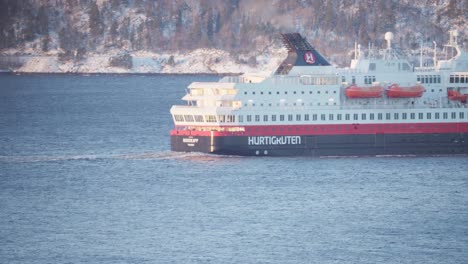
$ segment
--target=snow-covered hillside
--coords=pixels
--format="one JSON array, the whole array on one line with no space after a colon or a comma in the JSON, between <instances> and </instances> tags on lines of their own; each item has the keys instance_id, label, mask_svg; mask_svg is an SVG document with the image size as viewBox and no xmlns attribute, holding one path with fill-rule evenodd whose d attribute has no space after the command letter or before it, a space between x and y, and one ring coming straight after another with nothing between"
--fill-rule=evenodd
<instances>
[{"instance_id":1,"label":"snow-covered hillside","mask_svg":"<svg viewBox=\"0 0 468 264\"><path fill-rule=\"evenodd\" d=\"M326 57L336 64L343 66L349 62L348 50L353 48L355 41L365 46L371 43L378 48L385 45L382 35L389 30L395 33L395 44L403 49L418 49L421 42L429 45L435 40L440 46L447 41L447 30L456 29L460 32L459 43L464 43L468 36L467 10L468 0L328 0L322 1L300 0L171 0L3 0L0 10L0 66L23 72L147 72L178 73L219 72L273 71L282 52L279 33L300 32ZM26 56L25 63L9 65L12 56Z\"/></svg>"}]
</instances>

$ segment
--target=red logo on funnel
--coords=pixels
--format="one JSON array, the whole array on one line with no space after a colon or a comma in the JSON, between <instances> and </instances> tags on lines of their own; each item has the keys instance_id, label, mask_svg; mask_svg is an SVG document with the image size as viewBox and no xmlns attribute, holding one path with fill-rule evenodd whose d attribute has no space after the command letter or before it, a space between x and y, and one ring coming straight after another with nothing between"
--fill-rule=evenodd
<instances>
[{"instance_id":1,"label":"red logo on funnel","mask_svg":"<svg viewBox=\"0 0 468 264\"><path fill-rule=\"evenodd\" d=\"M315 62L315 58L313 53L309 51L308 53L307 51L304 55L304 59L307 64L314 64Z\"/></svg>"}]
</instances>

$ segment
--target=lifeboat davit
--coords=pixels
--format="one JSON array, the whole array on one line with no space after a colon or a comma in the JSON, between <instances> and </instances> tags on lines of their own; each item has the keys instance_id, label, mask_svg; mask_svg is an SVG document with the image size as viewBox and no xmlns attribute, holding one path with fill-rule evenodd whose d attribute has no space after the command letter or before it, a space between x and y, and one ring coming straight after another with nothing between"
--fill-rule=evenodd
<instances>
[{"instance_id":1,"label":"lifeboat davit","mask_svg":"<svg viewBox=\"0 0 468 264\"><path fill-rule=\"evenodd\" d=\"M388 97L393 98L404 98L421 97L425 91L425 89L423 86L419 85L403 87L396 84L394 84L387 88L386 93Z\"/></svg>"},{"instance_id":2,"label":"lifeboat davit","mask_svg":"<svg viewBox=\"0 0 468 264\"><path fill-rule=\"evenodd\" d=\"M468 95L466 94L461 94L460 92L452 90L448 90L448 98L451 100L459 101L463 103L467 103L468 99Z\"/></svg>"},{"instance_id":3,"label":"lifeboat davit","mask_svg":"<svg viewBox=\"0 0 468 264\"><path fill-rule=\"evenodd\" d=\"M355 84L352 84L345 89L345 95L349 98L376 98L381 97L384 89L382 86L360 87Z\"/></svg>"}]
</instances>

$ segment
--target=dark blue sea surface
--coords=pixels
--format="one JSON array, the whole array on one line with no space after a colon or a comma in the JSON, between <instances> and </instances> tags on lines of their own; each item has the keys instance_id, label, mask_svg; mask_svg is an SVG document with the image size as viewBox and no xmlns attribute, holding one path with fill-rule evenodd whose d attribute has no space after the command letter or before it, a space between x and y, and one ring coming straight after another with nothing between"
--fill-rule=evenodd
<instances>
[{"instance_id":1,"label":"dark blue sea surface","mask_svg":"<svg viewBox=\"0 0 468 264\"><path fill-rule=\"evenodd\" d=\"M169 112L171 104L180 104L187 85L193 81L213 81L219 78L214 76L122 76L28 75L0 75L0 263L468 263L468 157L462 157L294 158L251 158L170 152L169 131L173 125Z\"/></svg>"}]
</instances>

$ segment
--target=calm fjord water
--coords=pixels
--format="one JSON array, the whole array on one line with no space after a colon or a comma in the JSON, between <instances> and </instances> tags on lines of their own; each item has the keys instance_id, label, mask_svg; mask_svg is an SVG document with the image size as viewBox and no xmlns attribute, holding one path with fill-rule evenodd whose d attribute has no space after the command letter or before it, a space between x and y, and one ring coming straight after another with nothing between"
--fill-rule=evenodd
<instances>
[{"instance_id":1,"label":"calm fjord water","mask_svg":"<svg viewBox=\"0 0 468 264\"><path fill-rule=\"evenodd\" d=\"M468 263L468 157L405 157L324 159L304 158L244 158L170 152L168 132L173 125L168 110L172 104L180 103L186 87L192 80L213 81L219 77L207 76L148 76L0 75L0 263Z\"/></svg>"}]
</instances>

